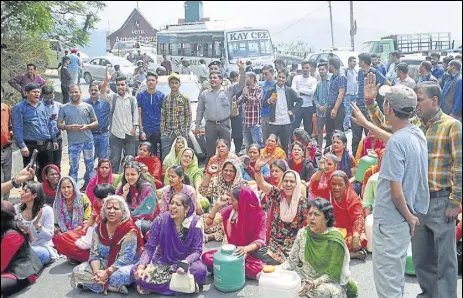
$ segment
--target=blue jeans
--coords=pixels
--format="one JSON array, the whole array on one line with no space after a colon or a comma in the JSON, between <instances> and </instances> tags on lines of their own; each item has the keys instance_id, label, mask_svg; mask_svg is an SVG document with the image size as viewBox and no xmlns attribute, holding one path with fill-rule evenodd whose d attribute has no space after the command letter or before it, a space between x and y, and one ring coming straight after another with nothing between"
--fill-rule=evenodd
<instances>
[{"instance_id":1,"label":"blue jeans","mask_svg":"<svg viewBox=\"0 0 463 298\"><path fill-rule=\"evenodd\" d=\"M352 113L351 108L350 106L351 102L355 102L357 98L357 95L346 95L343 100L343 105L344 103L345 110L344 127L345 129L351 127L350 122L350 117Z\"/></svg>"},{"instance_id":2,"label":"blue jeans","mask_svg":"<svg viewBox=\"0 0 463 298\"><path fill-rule=\"evenodd\" d=\"M32 246L32 248L36 255L43 265L44 265L48 264L51 260L51 256L50 253L47 248L46 248L42 246Z\"/></svg>"},{"instance_id":3,"label":"blue jeans","mask_svg":"<svg viewBox=\"0 0 463 298\"><path fill-rule=\"evenodd\" d=\"M246 148L247 148L253 143L257 143L261 149L262 148L264 147L263 139L262 126L260 125L255 125L257 126L247 127L243 127L244 145L245 143Z\"/></svg>"},{"instance_id":4,"label":"blue jeans","mask_svg":"<svg viewBox=\"0 0 463 298\"><path fill-rule=\"evenodd\" d=\"M69 172L69 176L77 182L79 166L80 156L83 151L84 160L86 171L84 177L85 182L87 182L92 178L94 170L94 141L87 142L78 144L69 144L69 150L68 148L70 167Z\"/></svg>"},{"instance_id":5,"label":"blue jeans","mask_svg":"<svg viewBox=\"0 0 463 298\"><path fill-rule=\"evenodd\" d=\"M94 154L94 159L107 159L109 156L109 133L107 132L106 133L98 134L93 134L95 151Z\"/></svg>"}]
</instances>

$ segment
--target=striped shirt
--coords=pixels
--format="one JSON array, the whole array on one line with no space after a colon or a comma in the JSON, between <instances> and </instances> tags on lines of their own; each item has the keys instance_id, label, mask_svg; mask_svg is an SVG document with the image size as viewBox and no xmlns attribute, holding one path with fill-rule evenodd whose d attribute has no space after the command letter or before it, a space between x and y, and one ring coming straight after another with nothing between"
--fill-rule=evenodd
<instances>
[{"instance_id":1,"label":"striped shirt","mask_svg":"<svg viewBox=\"0 0 463 298\"><path fill-rule=\"evenodd\" d=\"M347 87L347 78L343 75L336 73L337 74L333 74L330 80L331 80L328 97L327 104L329 108L333 108L335 106L337 99L339 95L339 89L346 89Z\"/></svg>"},{"instance_id":2,"label":"striped shirt","mask_svg":"<svg viewBox=\"0 0 463 298\"><path fill-rule=\"evenodd\" d=\"M243 90L242 94L237 101L237 105L242 106L240 105L244 104L244 127L252 127L260 124L261 112L262 86L256 85L254 89L250 89L247 85Z\"/></svg>"},{"instance_id":3,"label":"striped shirt","mask_svg":"<svg viewBox=\"0 0 463 298\"><path fill-rule=\"evenodd\" d=\"M162 136L168 136L170 137L173 133L177 136L182 136L188 139L188 133L190 130L192 121L191 104L189 99L185 96L180 93L174 95L171 93L165 97L162 107L161 120L161 132Z\"/></svg>"},{"instance_id":4,"label":"striped shirt","mask_svg":"<svg viewBox=\"0 0 463 298\"><path fill-rule=\"evenodd\" d=\"M462 123L447 115L440 110L427 124L422 123L418 117L414 117L410 119L411 123L419 127L426 135L428 149L429 179L429 186L430 192L434 192L442 190L451 189L450 202L455 205L460 205L462 196ZM390 123L386 123L384 116L375 101L367 104L368 111L372 122L378 126L386 130L391 131Z\"/></svg>"}]
</instances>

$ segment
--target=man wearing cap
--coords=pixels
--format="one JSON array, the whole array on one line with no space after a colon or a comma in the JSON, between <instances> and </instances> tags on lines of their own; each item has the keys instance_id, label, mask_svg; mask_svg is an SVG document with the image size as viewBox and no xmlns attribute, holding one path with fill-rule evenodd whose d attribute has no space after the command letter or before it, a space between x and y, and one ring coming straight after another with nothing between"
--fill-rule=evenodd
<instances>
[{"instance_id":1,"label":"man wearing cap","mask_svg":"<svg viewBox=\"0 0 463 298\"><path fill-rule=\"evenodd\" d=\"M53 133L56 137L58 145L58 149L53 151L53 164L57 166L57 167L61 169L62 151L62 142L61 129L60 131L57 125L58 114L60 110L63 106L63 104L54 100L54 90L53 86L44 86L42 89L42 100L45 105L49 118L51 122Z\"/></svg>"},{"instance_id":2,"label":"man wearing cap","mask_svg":"<svg viewBox=\"0 0 463 298\"><path fill-rule=\"evenodd\" d=\"M40 100L41 92L41 88L39 84L34 83L30 83L25 86L26 98L17 104L12 109L13 130L15 137L17 146L20 150L23 157L23 164L25 168L30 161L34 149L38 150L37 160L38 166L36 173L38 180L42 182L41 174L44 167L53 162L53 158L52 151L58 149L58 145L56 137L53 133L52 122L49 117L45 104Z\"/></svg>"},{"instance_id":3,"label":"man wearing cap","mask_svg":"<svg viewBox=\"0 0 463 298\"><path fill-rule=\"evenodd\" d=\"M239 94L245 86L245 65L243 61L238 61L240 80L238 84L230 85L226 87L222 86L223 80L223 76L219 73L214 72L209 75L211 89L203 91L199 97L199 101L197 106L196 119L196 133L199 133L199 129L203 118L207 119L205 128L207 144L207 150L208 158L211 158L215 154L216 142L219 139L225 139L230 141L231 137L231 129L230 118L232 110L232 103L233 97Z\"/></svg>"},{"instance_id":4,"label":"man wearing cap","mask_svg":"<svg viewBox=\"0 0 463 298\"><path fill-rule=\"evenodd\" d=\"M161 124L160 128L161 132L162 156L162 161L167 156L174 141L177 137L183 137L188 139L188 134L190 130L192 121L191 104L190 100L184 95L179 92L179 89L181 84L179 75L172 73L168 78L169 85L171 92L163 100L161 112Z\"/></svg>"},{"instance_id":5,"label":"man wearing cap","mask_svg":"<svg viewBox=\"0 0 463 298\"><path fill-rule=\"evenodd\" d=\"M158 77L155 73L148 72L146 81L147 89L137 94L137 100L139 116L139 121L140 139L144 141L146 140L152 144L153 148L152 153L157 156L161 156L162 147L161 140L161 110L166 95L156 89Z\"/></svg>"},{"instance_id":6,"label":"man wearing cap","mask_svg":"<svg viewBox=\"0 0 463 298\"><path fill-rule=\"evenodd\" d=\"M36 65L31 63L27 64L27 73L16 77L12 79L11 79L7 82L24 97L26 97L26 95L25 86L30 83L34 83L38 84L41 88L46 85L45 84L45 80L39 75L37 73Z\"/></svg>"},{"instance_id":7,"label":"man wearing cap","mask_svg":"<svg viewBox=\"0 0 463 298\"><path fill-rule=\"evenodd\" d=\"M428 175L428 150L425 136L422 130L411 123L409 119L414 115L417 102L417 95L412 89L404 86L393 86L385 93L384 108L385 119L391 124L392 135L367 120L356 104L352 103L353 115L351 119L370 131L387 143L378 178L376 203L373 215L374 219L373 234L373 271L377 294L381 298L398 298L403 296L404 277L407 252L411 239L418 236L422 218L427 215L430 204L429 187L427 183ZM377 94L376 79L374 73L369 73L365 83L364 95L367 102L374 102ZM430 244L421 243L425 247Z\"/></svg>"},{"instance_id":8,"label":"man wearing cap","mask_svg":"<svg viewBox=\"0 0 463 298\"><path fill-rule=\"evenodd\" d=\"M212 61L208 66L209 70L209 74L214 73L220 73L220 61ZM211 87L210 80L208 79L202 84L201 93L205 90L211 89ZM222 82L222 86L225 87L231 84L229 80L225 78L224 78Z\"/></svg>"},{"instance_id":9,"label":"man wearing cap","mask_svg":"<svg viewBox=\"0 0 463 298\"><path fill-rule=\"evenodd\" d=\"M442 112L439 105L443 95L437 82L425 82L418 86L416 91L418 99L417 110L417 116L411 118L410 122L421 129L426 134L428 154L428 176L425 181L429 184L430 205L427 215L418 215L420 223L412 240L414 264L420 286L423 292L419 297L436 297L436 293L441 297L456 297L457 279L457 269L455 229L456 218L461 205L462 183L462 125L460 121L456 120ZM389 131L391 126L384 118L372 96L372 100L367 101L368 110L372 121L378 126Z\"/></svg>"},{"instance_id":10,"label":"man wearing cap","mask_svg":"<svg viewBox=\"0 0 463 298\"><path fill-rule=\"evenodd\" d=\"M81 64L81 60L80 59L77 55L77 49L73 49L72 48L71 53L69 56L70 60L70 64L68 68L69 71L71 75L72 80L71 83L72 85L76 85L78 82L78 78L79 68Z\"/></svg>"}]
</instances>

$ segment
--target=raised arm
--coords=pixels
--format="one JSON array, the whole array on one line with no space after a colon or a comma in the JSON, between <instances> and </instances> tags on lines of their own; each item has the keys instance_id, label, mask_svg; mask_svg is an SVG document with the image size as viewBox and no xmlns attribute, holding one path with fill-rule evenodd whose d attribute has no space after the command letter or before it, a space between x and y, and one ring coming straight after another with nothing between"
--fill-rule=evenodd
<instances>
[{"instance_id":1,"label":"raised arm","mask_svg":"<svg viewBox=\"0 0 463 298\"><path fill-rule=\"evenodd\" d=\"M273 188L273 186L265 181L265 180L262 174L262 168L273 158L271 157L266 157L268 158L260 157L259 158L256 162L254 169L255 169L255 180L258 186L262 191L264 194L269 195Z\"/></svg>"}]
</instances>

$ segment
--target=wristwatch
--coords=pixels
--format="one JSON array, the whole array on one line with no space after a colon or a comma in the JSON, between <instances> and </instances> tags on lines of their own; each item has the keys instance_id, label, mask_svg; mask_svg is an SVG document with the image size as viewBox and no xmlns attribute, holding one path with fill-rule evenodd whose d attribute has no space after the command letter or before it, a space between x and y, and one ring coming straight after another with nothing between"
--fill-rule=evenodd
<instances>
[{"instance_id":1,"label":"wristwatch","mask_svg":"<svg viewBox=\"0 0 463 298\"><path fill-rule=\"evenodd\" d=\"M22 185L20 184L19 184L16 182L16 178L12 178L11 181L12 184L14 188L18 188Z\"/></svg>"}]
</instances>

